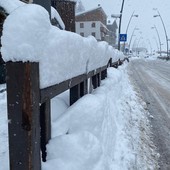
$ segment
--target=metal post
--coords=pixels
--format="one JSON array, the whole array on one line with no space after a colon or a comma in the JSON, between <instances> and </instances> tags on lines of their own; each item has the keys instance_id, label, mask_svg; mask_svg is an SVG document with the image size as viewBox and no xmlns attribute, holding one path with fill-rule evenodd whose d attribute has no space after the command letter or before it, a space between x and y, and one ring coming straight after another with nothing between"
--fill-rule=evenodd
<instances>
[{"instance_id":1,"label":"metal post","mask_svg":"<svg viewBox=\"0 0 170 170\"><path fill-rule=\"evenodd\" d=\"M118 50L120 50L120 38L121 26L122 16L124 4L124 0L122 2L122 4L120 14L119 28L118 37Z\"/></svg>"},{"instance_id":2,"label":"metal post","mask_svg":"<svg viewBox=\"0 0 170 170\"><path fill-rule=\"evenodd\" d=\"M126 34L127 34L129 26L133 17L138 17L138 15L134 15L134 11L135 12L134 10L129 20L126 30ZM125 53L125 41L124 43L124 49L123 49Z\"/></svg>"},{"instance_id":3,"label":"metal post","mask_svg":"<svg viewBox=\"0 0 170 170\"><path fill-rule=\"evenodd\" d=\"M162 55L161 50L161 42L159 33L156 26L154 25L153 29L154 27L155 29L158 37L160 48L160 57Z\"/></svg>"},{"instance_id":4,"label":"metal post","mask_svg":"<svg viewBox=\"0 0 170 170\"><path fill-rule=\"evenodd\" d=\"M130 48L132 39L134 35L135 30L139 30L135 27L132 33L129 43L129 50Z\"/></svg>"},{"instance_id":5,"label":"metal post","mask_svg":"<svg viewBox=\"0 0 170 170\"><path fill-rule=\"evenodd\" d=\"M169 54L168 56L169 51L168 42L168 38L166 28L162 18L158 10L157 11L158 15L154 15L154 17L160 17L164 30L166 39L167 47L167 59L169 59Z\"/></svg>"}]
</instances>

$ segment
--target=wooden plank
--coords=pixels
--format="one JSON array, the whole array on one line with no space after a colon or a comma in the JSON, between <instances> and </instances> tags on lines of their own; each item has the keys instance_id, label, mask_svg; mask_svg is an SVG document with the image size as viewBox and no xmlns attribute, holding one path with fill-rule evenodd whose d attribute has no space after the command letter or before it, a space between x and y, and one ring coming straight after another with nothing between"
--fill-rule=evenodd
<instances>
[{"instance_id":1,"label":"wooden plank","mask_svg":"<svg viewBox=\"0 0 170 170\"><path fill-rule=\"evenodd\" d=\"M51 111L50 100L48 100L40 106L40 117L41 133L41 143L42 159L44 163L46 160L47 153L46 150L46 145L49 141L51 138Z\"/></svg>"},{"instance_id":2,"label":"wooden plank","mask_svg":"<svg viewBox=\"0 0 170 170\"><path fill-rule=\"evenodd\" d=\"M71 88L87 79L87 75L85 74L81 74L83 75L80 75L71 79L65 81L60 83L53 86L48 87L44 89L42 89L40 93L41 93L41 103L44 103L46 100L51 99L57 95Z\"/></svg>"},{"instance_id":3,"label":"wooden plank","mask_svg":"<svg viewBox=\"0 0 170 170\"><path fill-rule=\"evenodd\" d=\"M40 136L39 103L39 67L38 63L29 63L15 62L17 63L7 62L7 95L8 115L9 125L8 123L9 135L9 146L10 166L10 170L41 170L40 149Z\"/></svg>"},{"instance_id":4,"label":"wooden plank","mask_svg":"<svg viewBox=\"0 0 170 170\"><path fill-rule=\"evenodd\" d=\"M57 95L73 87L78 84L79 84L87 79L92 77L93 76L106 69L107 69L107 66L104 66L95 70L90 71L89 73L80 75L73 78L67 80L58 84L42 89L41 88L40 95L41 93L40 97L41 95L40 102L43 103L47 100L50 99L51 99Z\"/></svg>"}]
</instances>

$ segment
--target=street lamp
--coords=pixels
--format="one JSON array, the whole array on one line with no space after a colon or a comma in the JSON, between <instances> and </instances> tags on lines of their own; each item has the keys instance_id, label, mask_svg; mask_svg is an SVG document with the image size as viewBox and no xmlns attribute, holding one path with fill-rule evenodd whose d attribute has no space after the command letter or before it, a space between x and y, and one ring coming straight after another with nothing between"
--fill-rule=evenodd
<instances>
[{"instance_id":1,"label":"street lamp","mask_svg":"<svg viewBox=\"0 0 170 170\"><path fill-rule=\"evenodd\" d=\"M130 51L131 42L133 37L136 30L139 30L139 28L135 27L133 30L129 43L129 49Z\"/></svg>"},{"instance_id":2,"label":"street lamp","mask_svg":"<svg viewBox=\"0 0 170 170\"><path fill-rule=\"evenodd\" d=\"M136 57L139 52L139 44L141 40L142 39L144 38L141 36L138 41L136 49Z\"/></svg>"},{"instance_id":3,"label":"street lamp","mask_svg":"<svg viewBox=\"0 0 170 170\"><path fill-rule=\"evenodd\" d=\"M153 38L155 41L157 48L158 54L160 50L159 45L155 36Z\"/></svg>"},{"instance_id":4,"label":"street lamp","mask_svg":"<svg viewBox=\"0 0 170 170\"><path fill-rule=\"evenodd\" d=\"M129 20L126 30L126 34L127 34L130 23L133 17L138 17L138 15L133 13L135 12L134 10ZM125 41L124 43L124 53L125 51Z\"/></svg>"},{"instance_id":5,"label":"street lamp","mask_svg":"<svg viewBox=\"0 0 170 170\"><path fill-rule=\"evenodd\" d=\"M114 14L110 16L114 18L119 18L120 20L119 21L119 25L118 38L118 50L120 50L120 38L121 26L122 16L124 4L124 0L122 2L121 11L120 9L120 14L116 15L115 16Z\"/></svg>"},{"instance_id":6,"label":"street lamp","mask_svg":"<svg viewBox=\"0 0 170 170\"><path fill-rule=\"evenodd\" d=\"M156 26L154 25L155 26L151 27L151 29L155 29L158 37L160 47L160 57L162 53L161 52L162 51L161 48L161 42L159 33Z\"/></svg>"},{"instance_id":7,"label":"street lamp","mask_svg":"<svg viewBox=\"0 0 170 170\"><path fill-rule=\"evenodd\" d=\"M122 16L124 4L124 0L122 2L122 4L120 14L120 20L119 25L119 29L118 42L118 50L120 50L120 38L121 26Z\"/></svg>"},{"instance_id":8,"label":"street lamp","mask_svg":"<svg viewBox=\"0 0 170 170\"><path fill-rule=\"evenodd\" d=\"M150 47L150 53L152 56L152 47L149 39L147 39L148 43Z\"/></svg>"},{"instance_id":9,"label":"street lamp","mask_svg":"<svg viewBox=\"0 0 170 170\"><path fill-rule=\"evenodd\" d=\"M158 10L156 8L156 10L158 14L153 16L154 17L160 17L164 30L166 39L167 47L167 59L169 59L169 54L168 56L169 51L168 46L168 39L167 32L165 26L165 25L161 16Z\"/></svg>"}]
</instances>

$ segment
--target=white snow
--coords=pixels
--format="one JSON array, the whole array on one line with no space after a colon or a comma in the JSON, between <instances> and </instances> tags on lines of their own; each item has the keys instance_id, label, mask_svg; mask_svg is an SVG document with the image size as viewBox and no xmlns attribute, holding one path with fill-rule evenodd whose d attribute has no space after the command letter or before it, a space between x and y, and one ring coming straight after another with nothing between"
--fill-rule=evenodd
<instances>
[{"instance_id":1,"label":"white snow","mask_svg":"<svg viewBox=\"0 0 170 170\"><path fill-rule=\"evenodd\" d=\"M42 164L42 170L106 170L151 169L155 170L157 167L157 156L151 138L149 122L147 118L148 112L144 109L145 103L137 95L134 91L129 81L125 64L118 69L108 68L108 78L102 81L101 86L93 91L92 94L87 94L70 107L68 103L68 91L58 96L52 100L52 137L47 146L47 162ZM85 73L107 64L108 60L112 58L114 62L124 55L115 50L105 42L97 42L94 37L83 38L77 34L61 30L51 25L47 11L43 8L37 5L30 4L22 6L19 1L14 1L13 6L21 6L18 8L11 7L7 10L10 14L7 18L4 25L2 40L2 54L5 61L24 61L40 62L40 78L41 88L58 83L64 80L80 74ZM8 128L6 92L2 92L0 96L0 159L2 170L9 170L8 165L9 160L8 155ZM13 2L9 1L0 0L0 5L4 2ZM5 88L3 84L0 89ZM4 7L8 4L3 3Z\"/></svg>"},{"instance_id":2,"label":"white snow","mask_svg":"<svg viewBox=\"0 0 170 170\"><path fill-rule=\"evenodd\" d=\"M55 18L59 23L63 30L64 28L65 30L65 26L59 14L55 8L53 7L51 7L51 19L54 19Z\"/></svg>"},{"instance_id":3,"label":"white snow","mask_svg":"<svg viewBox=\"0 0 170 170\"><path fill-rule=\"evenodd\" d=\"M116 170L141 169L143 170L148 169L155 170L157 167L157 162L158 157L155 151L155 148L151 140L151 135L149 123L147 116L149 113L145 109L146 105L140 98L133 88L129 81L126 69L126 64L117 70L112 68L108 68L108 78L102 81L102 85L91 94L87 94L70 107L68 104L68 91L58 96L52 100L52 138L47 146L47 162L42 164L42 170L71 170ZM3 170L8 170L7 125L6 94L5 92L0 94L1 99L0 102L0 110L1 114L0 121L0 145L4 150L0 149L0 161L3 162Z\"/></svg>"},{"instance_id":4,"label":"white snow","mask_svg":"<svg viewBox=\"0 0 170 170\"><path fill-rule=\"evenodd\" d=\"M85 73L102 66L107 65L110 58L113 58L113 61L117 61L120 58L124 58L123 54L115 55L115 50L105 42L99 42L92 36L84 38L79 35L78 34L62 30L60 30L54 26L52 26L49 20L49 16L46 10L40 6L31 4L26 5L21 7L14 11L9 15L5 21L4 26L2 40L2 54L4 61L24 61L22 62L30 61L35 62L40 62L40 84L42 88L58 83L75 76ZM46 79L51 76L50 80Z\"/></svg>"}]
</instances>

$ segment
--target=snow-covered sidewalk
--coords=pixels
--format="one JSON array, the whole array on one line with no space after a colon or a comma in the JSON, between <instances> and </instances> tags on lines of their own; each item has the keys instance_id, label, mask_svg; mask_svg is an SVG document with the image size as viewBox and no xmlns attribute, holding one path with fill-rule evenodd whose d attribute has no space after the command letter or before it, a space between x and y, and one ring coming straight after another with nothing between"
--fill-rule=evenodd
<instances>
[{"instance_id":1,"label":"snow-covered sidewalk","mask_svg":"<svg viewBox=\"0 0 170 170\"><path fill-rule=\"evenodd\" d=\"M152 135L150 131L149 121L147 118L149 114L146 108L146 105L135 91L129 80L127 72L127 65L125 64L118 69L110 68L108 70L108 78L102 81L101 87L97 88L90 94L83 97L72 106L68 108L68 92L65 93L58 96L52 100L52 138L47 146L48 151L47 162L42 164L42 169L45 170L113 170L139 169L143 170L148 169L158 169L157 163L158 155L155 150L156 149L151 140ZM2 170L8 170L7 124L6 97L6 92L0 93L0 111L1 115L0 120L0 159Z\"/></svg>"}]
</instances>

